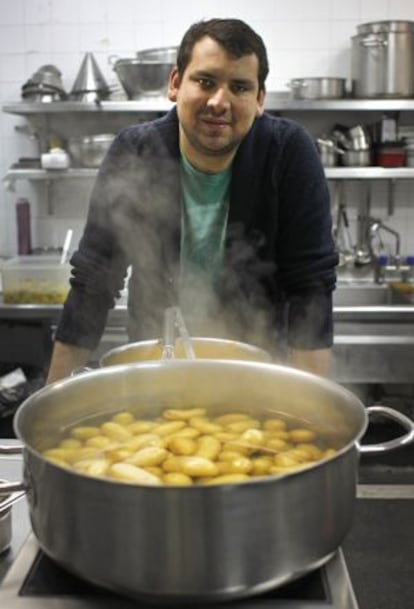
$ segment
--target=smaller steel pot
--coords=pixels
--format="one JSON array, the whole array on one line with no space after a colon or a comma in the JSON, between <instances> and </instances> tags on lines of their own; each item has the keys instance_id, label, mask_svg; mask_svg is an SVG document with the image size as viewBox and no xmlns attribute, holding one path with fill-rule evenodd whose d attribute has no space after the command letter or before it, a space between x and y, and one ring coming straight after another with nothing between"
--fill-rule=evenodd
<instances>
[{"instance_id":1,"label":"smaller steel pot","mask_svg":"<svg viewBox=\"0 0 414 609\"><path fill-rule=\"evenodd\" d=\"M0 555L10 547L12 536L12 521L11 508L14 503L24 495L24 492L20 491L21 492L12 492L4 497L0 497ZM0 478L0 486L8 483L8 481Z\"/></svg>"},{"instance_id":2,"label":"smaller steel pot","mask_svg":"<svg viewBox=\"0 0 414 609\"><path fill-rule=\"evenodd\" d=\"M300 78L292 79L287 85L292 91L293 99L335 99L344 98L346 95L346 78L326 77L313 77L311 78Z\"/></svg>"},{"instance_id":3,"label":"smaller steel pot","mask_svg":"<svg viewBox=\"0 0 414 609\"><path fill-rule=\"evenodd\" d=\"M371 149L357 150L349 149L344 151L344 153L341 157L342 163L344 166L355 167L369 166L372 165L372 154Z\"/></svg>"},{"instance_id":4,"label":"smaller steel pot","mask_svg":"<svg viewBox=\"0 0 414 609\"><path fill-rule=\"evenodd\" d=\"M200 337L191 337L191 341L196 358L222 360L220 359L247 360L271 363L271 355L262 349L250 344L237 341L216 338ZM100 360L100 366L108 366L141 362L162 359L164 344L161 339L154 339L152 340L135 342L114 348L103 355ZM181 359L186 357L184 346L181 339L177 339L174 354L175 358Z\"/></svg>"},{"instance_id":5,"label":"smaller steel pot","mask_svg":"<svg viewBox=\"0 0 414 609\"><path fill-rule=\"evenodd\" d=\"M338 155L343 155L343 150L337 146L334 140L328 138L324 139L319 137L317 140L317 145L319 152L321 160L323 166L328 167L336 166L338 163Z\"/></svg>"}]
</instances>

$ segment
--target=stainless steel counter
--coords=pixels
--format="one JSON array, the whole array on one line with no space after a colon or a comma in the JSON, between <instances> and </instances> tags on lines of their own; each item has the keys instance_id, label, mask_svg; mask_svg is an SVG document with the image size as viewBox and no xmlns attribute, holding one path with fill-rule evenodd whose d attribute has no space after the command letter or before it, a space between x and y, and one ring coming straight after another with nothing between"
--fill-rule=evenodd
<instances>
[{"instance_id":1,"label":"stainless steel counter","mask_svg":"<svg viewBox=\"0 0 414 609\"><path fill-rule=\"evenodd\" d=\"M413 376L411 363L414 359L414 304L397 296L388 287L375 284L353 285L344 284L339 286L334 294L334 327L335 331L333 355L332 377L339 382L348 383L411 383ZM61 305L5 305L0 299L0 320L11 320L16 323L31 321L47 321L52 328L57 324L61 310ZM93 356L97 361L101 355L110 349L126 343L127 339L126 330L127 306L124 298L110 311L105 332L98 349Z\"/></svg>"}]
</instances>

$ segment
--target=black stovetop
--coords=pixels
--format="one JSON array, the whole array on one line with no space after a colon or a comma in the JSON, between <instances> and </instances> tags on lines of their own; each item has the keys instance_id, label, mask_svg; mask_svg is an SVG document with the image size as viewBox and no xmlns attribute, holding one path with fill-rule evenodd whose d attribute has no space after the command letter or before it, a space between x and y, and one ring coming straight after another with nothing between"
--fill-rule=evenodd
<instances>
[{"instance_id":1,"label":"black stovetop","mask_svg":"<svg viewBox=\"0 0 414 609\"><path fill-rule=\"evenodd\" d=\"M95 586L67 572L39 550L25 579L20 590L20 596L37 597L51 597L58 598L64 596L92 597L96 598L103 597L108 600L112 598L115 604L129 605L135 609L145 609L150 606L154 606L154 602L149 604L147 600L129 602L114 593L109 592L101 587ZM260 606L272 606L274 599L293 600L304 600L323 603L330 599L328 582L322 568L311 573L281 587L259 595L256 599L260 599ZM246 599L223 603L215 603L215 607L244 607L251 604L251 600ZM197 607L201 608L205 606L197 603Z\"/></svg>"}]
</instances>

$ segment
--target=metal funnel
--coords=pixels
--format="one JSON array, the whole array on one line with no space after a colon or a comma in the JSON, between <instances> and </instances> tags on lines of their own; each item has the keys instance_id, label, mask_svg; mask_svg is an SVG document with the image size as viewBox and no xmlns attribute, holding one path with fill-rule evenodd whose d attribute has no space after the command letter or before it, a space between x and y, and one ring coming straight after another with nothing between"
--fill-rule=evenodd
<instances>
[{"instance_id":1,"label":"metal funnel","mask_svg":"<svg viewBox=\"0 0 414 609\"><path fill-rule=\"evenodd\" d=\"M101 71L92 53L87 51L83 59L77 76L72 87L71 93L92 92L104 91L109 92L109 88Z\"/></svg>"}]
</instances>

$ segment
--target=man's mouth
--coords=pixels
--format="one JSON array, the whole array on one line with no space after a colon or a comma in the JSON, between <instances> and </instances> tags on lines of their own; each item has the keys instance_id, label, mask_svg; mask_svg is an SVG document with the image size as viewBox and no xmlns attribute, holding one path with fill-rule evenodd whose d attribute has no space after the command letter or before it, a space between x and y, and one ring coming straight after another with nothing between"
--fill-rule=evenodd
<instances>
[{"instance_id":1,"label":"man's mouth","mask_svg":"<svg viewBox=\"0 0 414 609\"><path fill-rule=\"evenodd\" d=\"M201 116L201 120L207 125L213 127L220 128L228 126L230 126L231 122L230 120L225 119L221 117L203 116Z\"/></svg>"}]
</instances>

